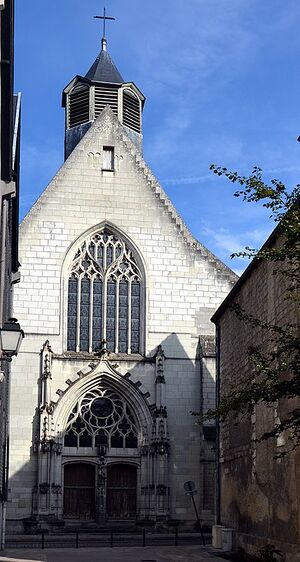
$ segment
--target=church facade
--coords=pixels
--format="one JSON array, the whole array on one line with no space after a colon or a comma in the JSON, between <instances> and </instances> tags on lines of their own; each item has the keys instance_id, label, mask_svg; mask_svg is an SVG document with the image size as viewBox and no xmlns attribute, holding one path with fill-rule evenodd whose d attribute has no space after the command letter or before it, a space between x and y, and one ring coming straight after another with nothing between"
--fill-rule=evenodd
<instances>
[{"instance_id":1,"label":"church facade","mask_svg":"<svg viewBox=\"0 0 300 562\"><path fill-rule=\"evenodd\" d=\"M213 405L215 372L214 333L210 317L235 282L235 275L192 236L142 157L142 112L145 98L134 83L124 81L109 55L103 38L101 52L85 77L76 76L63 92L63 105L66 111L65 162L22 222L20 236L21 282L15 293L15 314L27 334L12 372L10 495L7 528L18 530L40 524L53 526L74 521L107 524L113 521L150 520L154 522L173 520L192 523L195 516L182 484L189 479L196 482L198 509L205 520L213 520L214 428L199 426L190 411L200 412Z\"/></svg>"}]
</instances>

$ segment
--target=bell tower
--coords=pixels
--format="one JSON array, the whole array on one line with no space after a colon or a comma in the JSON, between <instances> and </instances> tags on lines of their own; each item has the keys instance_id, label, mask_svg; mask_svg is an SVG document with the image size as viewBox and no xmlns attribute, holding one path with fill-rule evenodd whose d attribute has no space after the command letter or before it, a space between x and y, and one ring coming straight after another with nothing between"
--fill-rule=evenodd
<instances>
[{"instance_id":1,"label":"bell tower","mask_svg":"<svg viewBox=\"0 0 300 562\"><path fill-rule=\"evenodd\" d=\"M142 141L142 114L145 98L134 82L126 82L116 67L107 50L107 40L105 36L105 21L115 19L107 16L104 8L104 16L94 16L103 20L103 34L101 42L101 51L88 71L85 76L76 75L63 91L62 105L65 109L65 159L67 158L84 135L106 106L109 105L114 113L125 128L135 144L141 149Z\"/></svg>"}]
</instances>

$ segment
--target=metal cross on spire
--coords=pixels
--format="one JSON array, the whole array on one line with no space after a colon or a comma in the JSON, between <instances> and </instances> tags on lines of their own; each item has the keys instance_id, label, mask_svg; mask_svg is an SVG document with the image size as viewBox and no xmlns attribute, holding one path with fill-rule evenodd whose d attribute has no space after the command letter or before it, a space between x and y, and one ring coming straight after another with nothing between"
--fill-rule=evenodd
<instances>
[{"instance_id":1,"label":"metal cross on spire","mask_svg":"<svg viewBox=\"0 0 300 562\"><path fill-rule=\"evenodd\" d=\"M99 16L97 15L93 17L97 19L102 19L103 21L103 39L105 39L106 31L106 20L115 20L115 18L114 17L106 16L106 9L104 6L104 11L103 16Z\"/></svg>"}]
</instances>

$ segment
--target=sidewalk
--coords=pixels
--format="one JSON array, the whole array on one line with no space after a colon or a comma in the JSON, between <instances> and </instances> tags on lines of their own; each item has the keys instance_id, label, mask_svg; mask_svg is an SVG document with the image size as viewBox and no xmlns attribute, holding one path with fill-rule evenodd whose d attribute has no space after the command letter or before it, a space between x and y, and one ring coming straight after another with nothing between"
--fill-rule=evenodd
<instances>
[{"instance_id":1,"label":"sidewalk","mask_svg":"<svg viewBox=\"0 0 300 562\"><path fill-rule=\"evenodd\" d=\"M225 560L215 556L210 547L206 547L195 545L192 546L174 547L167 546L153 547L128 547L104 548L61 549L31 550L17 550L3 551L0 555L0 562L32 562L36 561L41 562L222 562Z\"/></svg>"}]
</instances>

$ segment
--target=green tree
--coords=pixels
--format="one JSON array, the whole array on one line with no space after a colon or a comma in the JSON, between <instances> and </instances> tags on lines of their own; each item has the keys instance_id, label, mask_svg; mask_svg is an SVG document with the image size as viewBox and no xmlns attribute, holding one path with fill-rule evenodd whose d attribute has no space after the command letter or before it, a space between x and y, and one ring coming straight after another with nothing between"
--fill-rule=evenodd
<instances>
[{"instance_id":1,"label":"green tree","mask_svg":"<svg viewBox=\"0 0 300 562\"><path fill-rule=\"evenodd\" d=\"M264 346L248 347L247 355L254 368L251 373L244 377L240 384L231 386L227 394L221 398L217 409L208 411L201 417L201 421L217 418L222 421L229 417L248 416L253 410L254 405L261 403L272 405L282 399L291 399L291 407L283 419L276 423L273 430L265 433L257 439L260 441L286 433L289 451L300 444L300 407L294 399L300 396L300 343L299 322L277 325L249 313L236 302L231 307L240 320L251 329L261 330L262 341L266 335L269 343L267 351ZM288 299L290 306L299 311L300 297L300 277L299 273L300 253L300 185L297 185L290 193L282 182L275 179L267 183L263 181L261 168L255 167L249 177L242 176L223 167L212 165L211 170L219 176L226 176L233 184L239 184L239 189L233 194L250 203L260 203L270 211L271 218L277 223L274 234L280 240L280 244L266 244L259 250L247 246L243 252L235 253L231 257L247 257L251 259L274 263L273 275L281 275L284 292L284 298ZM287 453L287 448L281 454Z\"/></svg>"}]
</instances>

